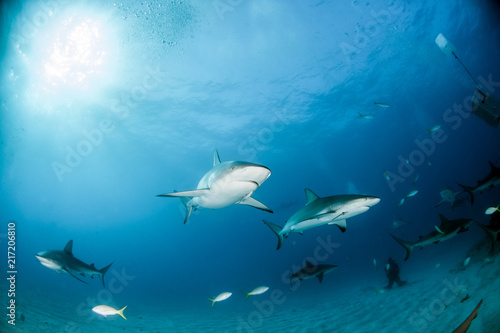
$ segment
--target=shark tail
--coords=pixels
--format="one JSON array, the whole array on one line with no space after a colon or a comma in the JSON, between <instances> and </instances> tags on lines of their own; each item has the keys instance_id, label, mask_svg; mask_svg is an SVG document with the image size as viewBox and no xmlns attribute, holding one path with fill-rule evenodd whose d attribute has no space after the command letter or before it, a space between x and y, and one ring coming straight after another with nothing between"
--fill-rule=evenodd
<instances>
[{"instance_id":1,"label":"shark tail","mask_svg":"<svg viewBox=\"0 0 500 333\"><path fill-rule=\"evenodd\" d=\"M278 242L277 249L275 250L279 250L281 248L283 241L283 235L279 232L281 232L282 228L277 225L265 220L262 221L275 233L278 238Z\"/></svg>"},{"instance_id":2,"label":"shark tail","mask_svg":"<svg viewBox=\"0 0 500 333\"><path fill-rule=\"evenodd\" d=\"M494 246L497 238L500 231L495 231L491 228L485 225L478 222L475 223L482 228L482 229L488 233L492 239L492 250L494 250Z\"/></svg>"},{"instance_id":3,"label":"shark tail","mask_svg":"<svg viewBox=\"0 0 500 333\"><path fill-rule=\"evenodd\" d=\"M457 184L461 187L470 195L471 199L471 204L475 203L474 202L474 188L460 184Z\"/></svg>"},{"instance_id":4,"label":"shark tail","mask_svg":"<svg viewBox=\"0 0 500 333\"><path fill-rule=\"evenodd\" d=\"M127 320L123 313L123 311L128 307L126 306L120 310L117 311L117 315L118 313L123 319Z\"/></svg>"},{"instance_id":5,"label":"shark tail","mask_svg":"<svg viewBox=\"0 0 500 333\"><path fill-rule=\"evenodd\" d=\"M102 281L103 287L105 287L104 276L108 270L109 268L113 263L109 264L109 265L105 267L100 270L99 269L101 279Z\"/></svg>"},{"instance_id":6,"label":"shark tail","mask_svg":"<svg viewBox=\"0 0 500 333\"><path fill-rule=\"evenodd\" d=\"M411 254L414 247L414 243L400 239L390 234L392 238L396 241L402 246L406 249L407 253L405 258L405 262L409 258Z\"/></svg>"},{"instance_id":7,"label":"shark tail","mask_svg":"<svg viewBox=\"0 0 500 333\"><path fill-rule=\"evenodd\" d=\"M250 293L246 293L245 291L241 291L246 295L245 301L247 301L247 300L250 295Z\"/></svg>"}]
</instances>

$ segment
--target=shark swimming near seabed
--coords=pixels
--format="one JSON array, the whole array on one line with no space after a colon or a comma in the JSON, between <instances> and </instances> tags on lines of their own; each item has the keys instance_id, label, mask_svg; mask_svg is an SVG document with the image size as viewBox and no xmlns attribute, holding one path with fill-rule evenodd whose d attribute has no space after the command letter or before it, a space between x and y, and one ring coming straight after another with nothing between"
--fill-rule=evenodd
<instances>
[{"instance_id":1,"label":"shark swimming near seabed","mask_svg":"<svg viewBox=\"0 0 500 333\"><path fill-rule=\"evenodd\" d=\"M460 233L467 231L469 226L473 221L472 219L461 219L449 220L442 215L438 215L440 216L441 223L439 227L435 226L435 230L424 236L420 236L416 242L411 242L404 240L398 238L391 234L389 235L406 249L407 253L405 258L405 262L409 258L412 252L415 247L420 247L422 248L427 245L433 244L437 244L441 242L449 239L455 236Z\"/></svg>"},{"instance_id":2,"label":"shark swimming near seabed","mask_svg":"<svg viewBox=\"0 0 500 333\"><path fill-rule=\"evenodd\" d=\"M247 205L272 213L274 212L265 205L251 197L254 191L266 181L270 177L271 172L267 167L260 165L247 162L237 161L231 161L221 162L218 152L215 148L214 155L213 168L206 173L200 180L196 190L169 193L157 195L157 197L179 197L186 209L186 213L184 223L187 222L192 212L199 207L214 209L224 208L233 204Z\"/></svg>"},{"instance_id":3,"label":"shark swimming near seabed","mask_svg":"<svg viewBox=\"0 0 500 333\"><path fill-rule=\"evenodd\" d=\"M481 193L486 190L490 189L500 184L500 168L496 167L491 161L489 162L490 168L490 173L482 180L478 181L476 187L471 187L460 184L457 185L461 186L470 196L471 198L471 204L475 203L474 202L474 196L477 191Z\"/></svg>"},{"instance_id":4,"label":"shark swimming near seabed","mask_svg":"<svg viewBox=\"0 0 500 333\"><path fill-rule=\"evenodd\" d=\"M370 207L375 205L380 202L380 198L372 196L360 195L338 195L320 198L311 190L306 187L305 192L307 201L305 206L291 216L286 222L283 228L268 221L264 220L264 223L278 236L278 242L277 251L281 248L283 241L291 232L296 232L301 233L307 229L320 226L327 224L332 225L337 225L343 233L346 229L346 219L368 211Z\"/></svg>"},{"instance_id":5,"label":"shark swimming near seabed","mask_svg":"<svg viewBox=\"0 0 500 333\"><path fill-rule=\"evenodd\" d=\"M42 265L59 273L63 272L68 274L80 281L87 284L88 283L75 276L78 275L85 276L87 273L92 279L95 274L100 277L104 288L105 285L104 280L104 276L112 263L105 267L99 270L93 264L89 265L76 258L72 253L73 240L69 240L63 250L49 250L40 252L35 255Z\"/></svg>"},{"instance_id":6,"label":"shark swimming near seabed","mask_svg":"<svg viewBox=\"0 0 500 333\"><path fill-rule=\"evenodd\" d=\"M296 280L300 281L313 278L318 278L319 282L321 283L323 279L324 274L328 273L332 271L338 267L338 265L329 265L321 264L315 265L305 259L305 267L294 273L290 277L290 284Z\"/></svg>"}]
</instances>

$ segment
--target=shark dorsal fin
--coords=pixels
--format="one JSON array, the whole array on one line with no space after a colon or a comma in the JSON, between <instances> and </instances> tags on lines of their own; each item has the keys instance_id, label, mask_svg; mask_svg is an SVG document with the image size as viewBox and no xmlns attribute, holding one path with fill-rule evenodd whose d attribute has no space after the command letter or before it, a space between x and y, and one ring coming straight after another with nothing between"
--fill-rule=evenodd
<instances>
[{"instance_id":1,"label":"shark dorsal fin","mask_svg":"<svg viewBox=\"0 0 500 333\"><path fill-rule=\"evenodd\" d=\"M214 152L214 159L213 166L215 166L221 163L219 155L217 149L215 149Z\"/></svg>"},{"instance_id":2,"label":"shark dorsal fin","mask_svg":"<svg viewBox=\"0 0 500 333\"><path fill-rule=\"evenodd\" d=\"M319 197L311 190L307 188L305 188L306 200L306 206L310 204L312 202L318 199Z\"/></svg>"},{"instance_id":3,"label":"shark dorsal fin","mask_svg":"<svg viewBox=\"0 0 500 333\"><path fill-rule=\"evenodd\" d=\"M500 171L500 168L497 168L490 160L489 163L491 169L491 173L496 173L496 172Z\"/></svg>"},{"instance_id":4,"label":"shark dorsal fin","mask_svg":"<svg viewBox=\"0 0 500 333\"><path fill-rule=\"evenodd\" d=\"M441 214L438 216L440 216L441 224L440 224L441 226L446 224L450 222L449 221L446 217Z\"/></svg>"},{"instance_id":5,"label":"shark dorsal fin","mask_svg":"<svg viewBox=\"0 0 500 333\"><path fill-rule=\"evenodd\" d=\"M92 264L91 262L90 266L92 269L97 270L93 262Z\"/></svg>"},{"instance_id":6,"label":"shark dorsal fin","mask_svg":"<svg viewBox=\"0 0 500 333\"><path fill-rule=\"evenodd\" d=\"M305 268L310 268L314 267L314 265L306 259L305 262Z\"/></svg>"},{"instance_id":7,"label":"shark dorsal fin","mask_svg":"<svg viewBox=\"0 0 500 333\"><path fill-rule=\"evenodd\" d=\"M73 240L69 240L64 249L64 252L68 253L68 254L72 255L72 252Z\"/></svg>"}]
</instances>

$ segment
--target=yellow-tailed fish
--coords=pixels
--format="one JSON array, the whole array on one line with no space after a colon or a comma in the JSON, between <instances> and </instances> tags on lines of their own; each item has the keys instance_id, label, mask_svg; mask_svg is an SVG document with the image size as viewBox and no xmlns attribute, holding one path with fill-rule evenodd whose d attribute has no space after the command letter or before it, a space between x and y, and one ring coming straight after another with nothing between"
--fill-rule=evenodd
<instances>
[{"instance_id":1,"label":"yellow-tailed fish","mask_svg":"<svg viewBox=\"0 0 500 333\"><path fill-rule=\"evenodd\" d=\"M500 212L500 209L499 208L500 206L495 207L490 207L486 209L485 214L490 215L497 211Z\"/></svg>"},{"instance_id":2,"label":"yellow-tailed fish","mask_svg":"<svg viewBox=\"0 0 500 333\"><path fill-rule=\"evenodd\" d=\"M469 263L470 261L470 257L466 258L463 264L465 268Z\"/></svg>"},{"instance_id":3,"label":"yellow-tailed fish","mask_svg":"<svg viewBox=\"0 0 500 333\"><path fill-rule=\"evenodd\" d=\"M390 181L391 179L387 172L388 171L384 171L384 176L386 179L386 180Z\"/></svg>"},{"instance_id":4,"label":"yellow-tailed fish","mask_svg":"<svg viewBox=\"0 0 500 333\"><path fill-rule=\"evenodd\" d=\"M99 305L95 307L91 310L94 312L104 316L112 315L116 315L116 314L120 315L123 319L127 320L124 315L123 312L127 306L123 307L122 309L118 310L112 307L105 305Z\"/></svg>"},{"instance_id":5,"label":"yellow-tailed fish","mask_svg":"<svg viewBox=\"0 0 500 333\"><path fill-rule=\"evenodd\" d=\"M418 190L414 190L410 192L406 195L406 198L414 196L418 193Z\"/></svg>"},{"instance_id":6,"label":"yellow-tailed fish","mask_svg":"<svg viewBox=\"0 0 500 333\"><path fill-rule=\"evenodd\" d=\"M362 114L358 112L359 115L358 118L371 119L372 119L375 117L371 114Z\"/></svg>"},{"instance_id":7,"label":"yellow-tailed fish","mask_svg":"<svg viewBox=\"0 0 500 333\"><path fill-rule=\"evenodd\" d=\"M402 206L404 204L405 200L405 198L402 198L399 203L399 206Z\"/></svg>"},{"instance_id":8,"label":"yellow-tailed fish","mask_svg":"<svg viewBox=\"0 0 500 333\"><path fill-rule=\"evenodd\" d=\"M229 298L232 294L233 293L227 292L223 292L213 299L207 299L212 302L211 306L213 307L214 303L217 302L225 300Z\"/></svg>"},{"instance_id":9,"label":"yellow-tailed fish","mask_svg":"<svg viewBox=\"0 0 500 333\"><path fill-rule=\"evenodd\" d=\"M270 288L266 286L260 286L247 293L245 291L241 291L246 295L245 301L247 300L249 296L254 295L259 295L264 293Z\"/></svg>"},{"instance_id":10,"label":"yellow-tailed fish","mask_svg":"<svg viewBox=\"0 0 500 333\"><path fill-rule=\"evenodd\" d=\"M445 234L442 230L441 231L439 227L435 225L434 228L435 226L435 228L439 233L444 235Z\"/></svg>"},{"instance_id":11,"label":"yellow-tailed fish","mask_svg":"<svg viewBox=\"0 0 500 333\"><path fill-rule=\"evenodd\" d=\"M413 183L414 184L418 181L419 177L419 174L416 174L418 175L414 178Z\"/></svg>"}]
</instances>

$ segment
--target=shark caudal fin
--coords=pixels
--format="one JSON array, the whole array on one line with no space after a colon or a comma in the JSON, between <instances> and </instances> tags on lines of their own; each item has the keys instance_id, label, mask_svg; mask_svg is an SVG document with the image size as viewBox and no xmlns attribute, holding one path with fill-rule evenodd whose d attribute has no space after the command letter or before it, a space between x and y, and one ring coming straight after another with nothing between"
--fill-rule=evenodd
<instances>
[{"instance_id":1,"label":"shark caudal fin","mask_svg":"<svg viewBox=\"0 0 500 333\"><path fill-rule=\"evenodd\" d=\"M409 258L411 254L414 247L414 243L400 239L391 234L389 235L402 246L406 249L407 253L405 258L405 262Z\"/></svg>"},{"instance_id":2,"label":"shark caudal fin","mask_svg":"<svg viewBox=\"0 0 500 333\"><path fill-rule=\"evenodd\" d=\"M470 195L471 199L471 204L475 203L474 202L474 188L460 184L457 184L461 187Z\"/></svg>"},{"instance_id":3,"label":"shark caudal fin","mask_svg":"<svg viewBox=\"0 0 500 333\"><path fill-rule=\"evenodd\" d=\"M275 233L278 238L278 242L277 249L275 250L279 250L281 248L283 241L283 235L281 234L280 233L282 229L282 228L268 221L264 220L262 221Z\"/></svg>"},{"instance_id":4,"label":"shark caudal fin","mask_svg":"<svg viewBox=\"0 0 500 333\"><path fill-rule=\"evenodd\" d=\"M97 270L100 272L100 276L102 281L103 287L105 287L104 276L108 270L109 268L113 263L109 264L109 265L105 267L100 270ZM92 264L91 266L93 266Z\"/></svg>"},{"instance_id":5,"label":"shark caudal fin","mask_svg":"<svg viewBox=\"0 0 500 333\"><path fill-rule=\"evenodd\" d=\"M117 315L118 313L123 319L127 320L123 313L123 312L127 307L126 305L125 307L117 311Z\"/></svg>"},{"instance_id":6,"label":"shark caudal fin","mask_svg":"<svg viewBox=\"0 0 500 333\"><path fill-rule=\"evenodd\" d=\"M476 221L476 224L481 227L484 231L486 231L491 238L492 240L492 251L494 250L494 246L500 230L494 230L490 227L480 223Z\"/></svg>"}]
</instances>

